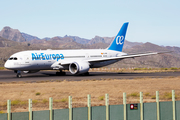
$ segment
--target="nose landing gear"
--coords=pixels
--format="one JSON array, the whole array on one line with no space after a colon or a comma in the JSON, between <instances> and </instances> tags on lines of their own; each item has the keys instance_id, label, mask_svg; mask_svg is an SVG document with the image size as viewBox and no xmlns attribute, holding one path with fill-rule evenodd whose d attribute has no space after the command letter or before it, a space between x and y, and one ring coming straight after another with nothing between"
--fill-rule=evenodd
<instances>
[{"instance_id":1,"label":"nose landing gear","mask_svg":"<svg viewBox=\"0 0 180 120\"><path fill-rule=\"evenodd\" d=\"M17 78L21 78L22 77L21 73L17 73Z\"/></svg>"},{"instance_id":2,"label":"nose landing gear","mask_svg":"<svg viewBox=\"0 0 180 120\"><path fill-rule=\"evenodd\" d=\"M22 77L21 72L22 71L16 71L16 70L13 72L17 73L16 77L19 78L21 78Z\"/></svg>"}]
</instances>

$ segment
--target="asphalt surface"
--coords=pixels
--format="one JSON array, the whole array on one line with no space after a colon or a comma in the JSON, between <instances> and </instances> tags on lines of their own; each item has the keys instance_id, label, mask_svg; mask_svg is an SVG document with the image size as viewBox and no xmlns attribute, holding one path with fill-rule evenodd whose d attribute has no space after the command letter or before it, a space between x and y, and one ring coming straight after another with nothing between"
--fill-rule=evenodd
<instances>
[{"instance_id":1,"label":"asphalt surface","mask_svg":"<svg viewBox=\"0 0 180 120\"><path fill-rule=\"evenodd\" d=\"M60 80L74 81L87 80L94 80L111 79L125 79L142 78L146 77L153 78L161 78L171 76L175 77L180 76L180 72L166 72L158 73L160 72L154 73L125 73L107 72L90 72L89 76L75 75L70 74L72 73L67 72L65 76L56 76L55 71L41 71L37 73L33 73L29 74L22 73L22 78L17 78L15 73L13 71L5 70L6 71L2 70L0 72L0 82L4 82L21 81L28 81L32 82L43 81L49 80L53 81Z\"/></svg>"}]
</instances>

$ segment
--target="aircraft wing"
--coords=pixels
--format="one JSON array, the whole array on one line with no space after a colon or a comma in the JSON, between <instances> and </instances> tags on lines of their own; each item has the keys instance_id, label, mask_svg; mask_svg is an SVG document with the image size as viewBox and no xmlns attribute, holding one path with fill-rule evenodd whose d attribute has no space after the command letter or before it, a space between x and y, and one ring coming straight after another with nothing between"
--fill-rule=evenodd
<instances>
[{"instance_id":1,"label":"aircraft wing","mask_svg":"<svg viewBox=\"0 0 180 120\"><path fill-rule=\"evenodd\" d=\"M93 59L88 60L88 62L101 62L111 60L115 60L128 58L132 58L144 56L154 55L168 53L173 52L171 51L168 51L164 52L157 52L147 53L133 54L129 54L116 57L103 58Z\"/></svg>"},{"instance_id":2,"label":"aircraft wing","mask_svg":"<svg viewBox=\"0 0 180 120\"><path fill-rule=\"evenodd\" d=\"M85 59L81 61L86 61L90 63L96 62L100 62L112 60L117 60L121 59L132 58L144 56L155 55L159 54L168 53L172 52L173 51L169 51L167 52L157 52L147 53L133 54L129 54L116 57L107 57L109 58L106 57L102 58L104 57L100 58L91 58L93 59L89 58L91 59ZM68 65L72 63L73 62L75 61L69 60L70 61L65 60L62 60L57 62L59 65Z\"/></svg>"}]
</instances>

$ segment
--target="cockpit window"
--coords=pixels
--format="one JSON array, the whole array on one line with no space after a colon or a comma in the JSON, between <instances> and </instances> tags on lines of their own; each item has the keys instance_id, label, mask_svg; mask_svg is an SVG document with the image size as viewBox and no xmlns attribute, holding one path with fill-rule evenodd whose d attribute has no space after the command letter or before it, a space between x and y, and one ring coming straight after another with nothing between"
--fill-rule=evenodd
<instances>
[{"instance_id":1,"label":"cockpit window","mask_svg":"<svg viewBox=\"0 0 180 120\"><path fill-rule=\"evenodd\" d=\"M12 56L10 59L9 57L9 60L13 60Z\"/></svg>"},{"instance_id":2,"label":"cockpit window","mask_svg":"<svg viewBox=\"0 0 180 120\"><path fill-rule=\"evenodd\" d=\"M17 57L12 57L10 58L8 59L10 60L18 60Z\"/></svg>"}]
</instances>

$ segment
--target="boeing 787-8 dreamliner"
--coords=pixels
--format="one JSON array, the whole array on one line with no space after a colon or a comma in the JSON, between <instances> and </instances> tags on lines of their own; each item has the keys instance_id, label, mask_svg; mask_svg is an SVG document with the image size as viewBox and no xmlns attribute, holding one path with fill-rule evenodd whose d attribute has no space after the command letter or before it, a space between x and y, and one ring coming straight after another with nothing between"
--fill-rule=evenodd
<instances>
[{"instance_id":1,"label":"boeing 787-8 dreamliner","mask_svg":"<svg viewBox=\"0 0 180 120\"><path fill-rule=\"evenodd\" d=\"M60 71L55 74L64 74L66 73L61 71L64 70L68 70L73 74L83 74L88 75L89 73L88 72L90 68L96 68L112 64L123 59L151 55L159 54L165 52L157 52L138 54L129 55L126 53L122 52L123 47L127 29L128 25L128 23L124 23L117 35L107 49L100 49L70 50L38 50L24 51L16 53L10 56L10 57L6 62L4 66L6 68L12 70L16 73L17 73L17 77L22 77L21 72L22 71L25 73L33 73L37 72L41 70L58 70Z\"/></svg>"}]
</instances>

